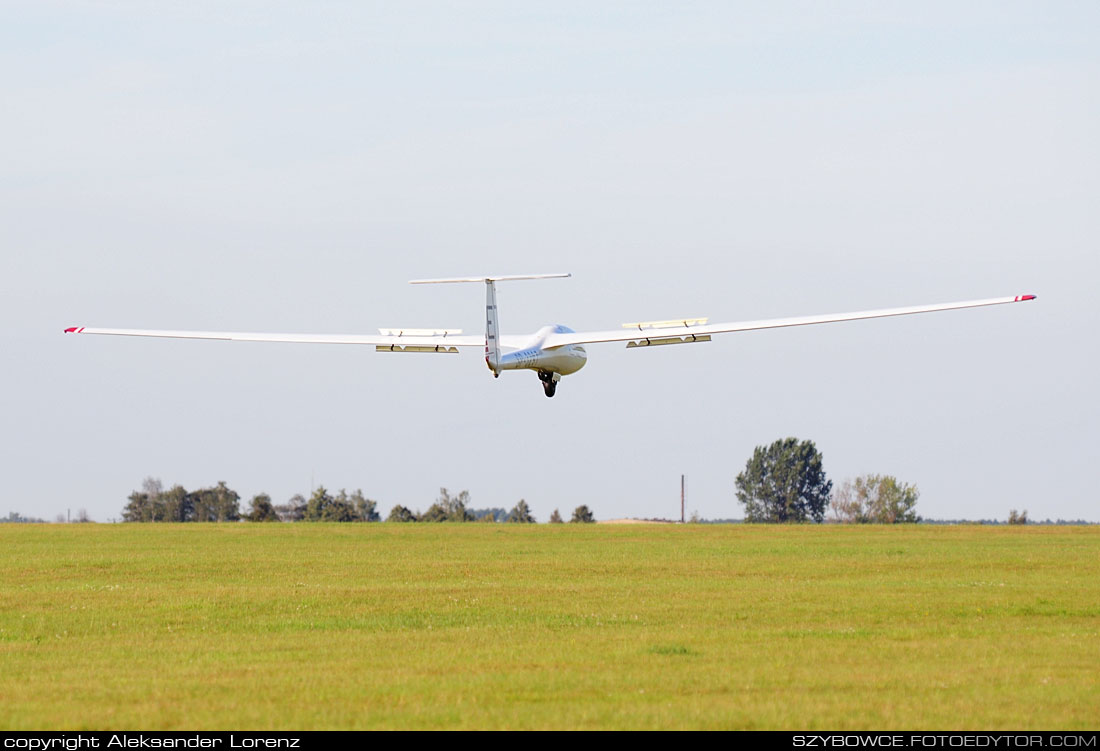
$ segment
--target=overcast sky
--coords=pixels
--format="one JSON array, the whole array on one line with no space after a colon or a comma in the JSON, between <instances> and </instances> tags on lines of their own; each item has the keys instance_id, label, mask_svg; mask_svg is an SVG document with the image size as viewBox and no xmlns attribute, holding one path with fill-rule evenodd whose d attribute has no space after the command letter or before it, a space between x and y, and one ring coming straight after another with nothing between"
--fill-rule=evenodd
<instances>
[{"instance_id":1,"label":"overcast sky","mask_svg":"<svg viewBox=\"0 0 1100 751\"><path fill-rule=\"evenodd\" d=\"M83 507L98 521L114 518L147 475L192 489L225 481L246 500L264 490L280 502L315 485L361 490L386 512L397 503L424 510L442 487L470 491L473 507L510 507L524 497L540 521L585 502L599 517L679 517L680 473L688 475L688 509L708 518L741 517L733 482L756 446L789 436L815 441L831 479L883 472L920 487L919 513L930 518L1005 518L1014 507L1034 518L1100 518L1093 472L1100 454L1098 271L1100 260L1100 3L1087 2L431 3L12 1L0 5L0 347L0 459L5 488L0 510L48 518ZM817 327L727 335L707 344L628 351L619 344L589 345L589 364L547 400L533 372L490 377L478 350L454 356L376 354L373 348L63 336L64 326L366 333L388 325L483 330L484 289L475 285L408 286L413 277L563 272L574 278L500 285L502 330L523 334L547 323L602 330L630 321L706 315L715 322L1035 293L1036 303Z\"/></svg>"}]
</instances>

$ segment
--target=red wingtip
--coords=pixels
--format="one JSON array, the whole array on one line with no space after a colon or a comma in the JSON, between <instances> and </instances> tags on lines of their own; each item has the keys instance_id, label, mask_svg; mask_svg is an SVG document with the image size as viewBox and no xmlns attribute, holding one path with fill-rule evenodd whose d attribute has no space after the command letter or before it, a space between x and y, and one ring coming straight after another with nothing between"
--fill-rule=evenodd
<instances>
[{"instance_id":1,"label":"red wingtip","mask_svg":"<svg viewBox=\"0 0 1100 751\"><path fill-rule=\"evenodd\" d=\"M1017 296L1015 301L1019 302L1020 301L1027 301L1036 299L1036 295L1020 295L1022 296Z\"/></svg>"},{"instance_id":2,"label":"red wingtip","mask_svg":"<svg viewBox=\"0 0 1100 751\"><path fill-rule=\"evenodd\" d=\"M64 329L64 333L73 333L77 332L78 328L79 327L72 327Z\"/></svg>"}]
</instances>

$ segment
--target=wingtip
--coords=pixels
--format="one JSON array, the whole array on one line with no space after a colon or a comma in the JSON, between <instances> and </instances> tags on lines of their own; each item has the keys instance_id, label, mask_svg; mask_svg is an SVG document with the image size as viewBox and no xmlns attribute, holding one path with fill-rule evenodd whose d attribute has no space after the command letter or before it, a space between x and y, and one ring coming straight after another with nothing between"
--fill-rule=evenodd
<instances>
[{"instance_id":1,"label":"wingtip","mask_svg":"<svg viewBox=\"0 0 1100 751\"><path fill-rule=\"evenodd\" d=\"M64 330L64 333L83 333L85 328L86 327L69 327Z\"/></svg>"},{"instance_id":2,"label":"wingtip","mask_svg":"<svg viewBox=\"0 0 1100 751\"><path fill-rule=\"evenodd\" d=\"M1021 295L1017 296L1015 300L1016 302L1023 301L1028 301L1036 299L1036 295L1027 294L1029 295Z\"/></svg>"}]
</instances>

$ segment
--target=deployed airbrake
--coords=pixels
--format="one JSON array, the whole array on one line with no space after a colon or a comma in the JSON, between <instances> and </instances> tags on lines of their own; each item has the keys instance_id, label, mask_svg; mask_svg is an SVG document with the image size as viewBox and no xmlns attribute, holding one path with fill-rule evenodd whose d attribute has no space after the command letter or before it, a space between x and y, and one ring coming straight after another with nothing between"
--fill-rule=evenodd
<instances>
[{"instance_id":1,"label":"deployed airbrake","mask_svg":"<svg viewBox=\"0 0 1100 751\"><path fill-rule=\"evenodd\" d=\"M246 341L375 345L378 352L457 353L461 347L484 347L486 364L496 378L505 370L532 370L537 373L547 397L554 396L560 377L578 372L587 362L586 343L625 342L628 348L711 341L712 335L745 331L877 318L978 307L1034 300L1036 295L1021 295L980 300L845 313L728 323L709 324L707 318L689 318L624 324L617 330L578 332L561 325L548 325L529 335L500 334L495 283L505 281L570 277L567 273L550 274L468 277L413 280L412 284L483 282L486 286L486 329L484 337L464 335L457 329L384 328L376 335L253 333L72 327L65 329L66 333Z\"/></svg>"}]
</instances>

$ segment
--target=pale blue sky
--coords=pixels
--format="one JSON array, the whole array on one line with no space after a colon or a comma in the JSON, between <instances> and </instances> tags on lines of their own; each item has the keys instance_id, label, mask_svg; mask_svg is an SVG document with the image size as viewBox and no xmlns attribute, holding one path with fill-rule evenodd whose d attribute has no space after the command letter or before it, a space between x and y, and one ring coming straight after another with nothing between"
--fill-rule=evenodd
<instances>
[{"instance_id":1,"label":"pale blue sky","mask_svg":"<svg viewBox=\"0 0 1100 751\"><path fill-rule=\"evenodd\" d=\"M600 518L678 514L680 472L689 475L689 507L710 518L740 516L732 481L756 445L791 435L816 441L834 481L863 472L889 473L922 489L918 510L928 517L1002 517L1022 507L1034 518L1100 518L1090 473L1100 452L1096 280L1100 266L1100 7L1095 3L251 3L9 2L0 7L0 249L1 453L10 492L0 509L47 517L84 506L100 521L115 516L146 474L193 488L224 480L245 497L264 490L280 502L315 483L361 489L387 510L397 503L426 509L440 486L470 490L474 506L510 506L525 497L540 520L587 502ZM502 328L518 334L555 321L581 330L686 315L734 320L1036 293L1037 303L921 317L729 336L708 344L629 353L618 345L590 346L588 366L546 400L533 373L511 373L494 382L476 353L451 357L381 355L365 348L63 337L67 325L368 333L383 325L483 328L481 288L407 286L411 277L561 271L575 278L501 287Z\"/></svg>"}]
</instances>

